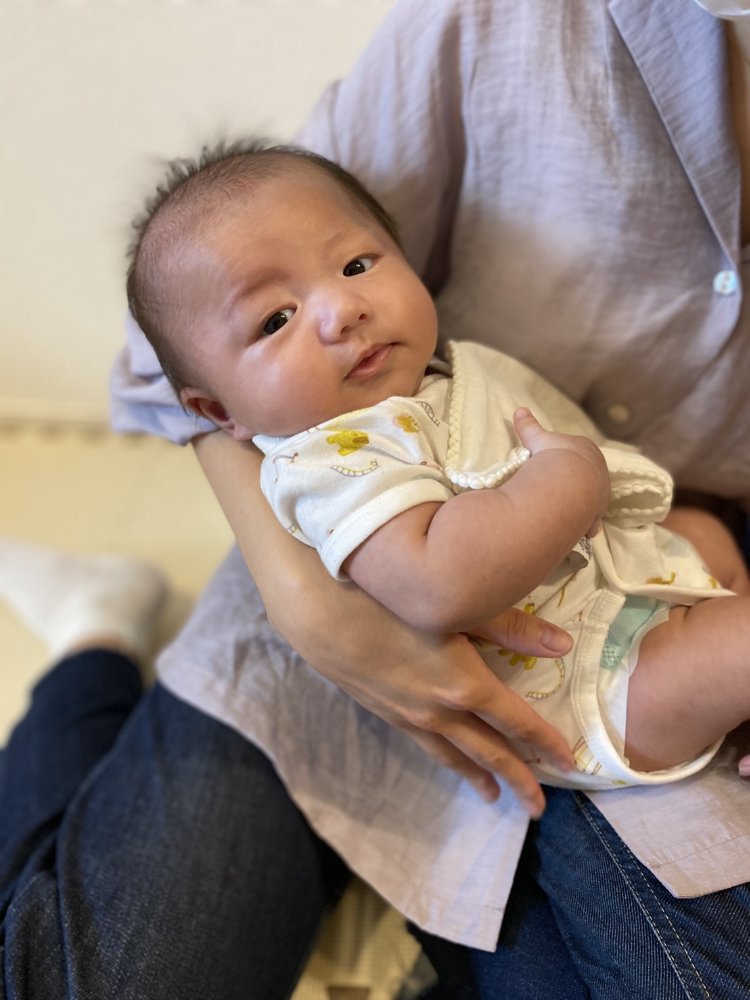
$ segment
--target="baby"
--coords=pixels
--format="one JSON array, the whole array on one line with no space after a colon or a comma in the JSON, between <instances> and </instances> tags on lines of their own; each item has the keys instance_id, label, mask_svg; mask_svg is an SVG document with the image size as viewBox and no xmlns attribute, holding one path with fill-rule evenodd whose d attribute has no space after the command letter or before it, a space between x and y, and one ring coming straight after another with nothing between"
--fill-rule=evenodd
<instances>
[{"instance_id":1,"label":"baby","mask_svg":"<svg viewBox=\"0 0 750 1000\"><path fill-rule=\"evenodd\" d=\"M434 360L438 321L431 297L407 261L391 218L356 179L331 162L301 149L241 144L205 153L197 164L177 163L138 226L128 277L128 302L184 406L263 452L262 489L284 527L318 551L330 574L356 583L397 615L421 629L481 634L483 625L511 604L555 622L573 634L573 651L554 660L535 660L484 644L481 653L494 672L565 735L578 768L568 774L543 761L530 761L545 782L592 789L678 780L706 765L726 733L750 716L750 688L744 663L750 643L750 582L741 554L720 523L697 511L670 510L672 484L668 474L626 445L605 440L577 406L522 364L479 344L449 343L446 363Z\"/></svg>"}]
</instances>

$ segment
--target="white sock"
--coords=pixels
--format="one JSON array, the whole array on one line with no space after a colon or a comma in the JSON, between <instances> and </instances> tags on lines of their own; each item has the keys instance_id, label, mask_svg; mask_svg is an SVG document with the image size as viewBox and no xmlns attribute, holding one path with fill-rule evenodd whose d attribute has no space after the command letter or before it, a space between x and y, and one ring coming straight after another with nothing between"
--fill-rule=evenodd
<instances>
[{"instance_id":1,"label":"white sock","mask_svg":"<svg viewBox=\"0 0 750 1000\"><path fill-rule=\"evenodd\" d=\"M149 650L158 615L164 604L168 589L165 578L155 567L138 559L116 555L82 555L0 537L0 597L47 646L55 659L95 635L112 635L138 658Z\"/></svg>"}]
</instances>

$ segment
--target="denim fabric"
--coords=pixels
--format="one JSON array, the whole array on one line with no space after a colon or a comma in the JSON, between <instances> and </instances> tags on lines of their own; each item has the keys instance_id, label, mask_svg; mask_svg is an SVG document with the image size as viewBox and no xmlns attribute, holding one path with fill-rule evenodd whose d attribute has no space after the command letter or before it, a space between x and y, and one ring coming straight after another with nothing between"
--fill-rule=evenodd
<instances>
[{"instance_id":1,"label":"denim fabric","mask_svg":"<svg viewBox=\"0 0 750 1000\"><path fill-rule=\"evenodd\" d=\"M0 903L2 920L0 997L6 1000L124 1000L198 997L202 1000L275 1000L289 995L308 954L323 913L344 888L349 874L339 859L312 834L263 755L230 728L184 704L158 685L143 697L136 668L123 658L102 650L71 658L55 667L34 690L30 710L0 755Z\"/></svg>"},{"instance_id":2,"label":"denim fabric","mask_svg":"<svg viewBox=\"0 0 750 1000\"><path fill-rule=\"evenodd\" d=\"M2 1000L156 1000L198 996L202 1000L271 1000L290 996L327 906L339 896L349 876L341 860L316 838L289 799L265 758L243 737L178 700L158 685L143 697L136 669L125 659L102 651L64 660L35 688L31 708L0 755L0 912L2 916ZM745 998L750 954L750 893L747 886L695 900L676 900L641 866L583 794L547 788L548 809L527 840L496 953L473 951L419 934L442 982L434 996L460 1000L616 1000L669 1000L673 998Z\"/></svg>"},{"instance_id":3,"label":"denim fabric","mask_svg":"<svg viewBox=\"0 0 750 1000\"><path fill-rule=\"evenodd\" d=\"M418 933L441 978L445 997L455 1000L580 1000L591 997L597 1000L685 1000L746 1000L750 965L750 887L744 886L696 899L674 899L635 858L592 804L582 793L547 788L548 807L540 823L532 824L495 954L455 948L451 955L442 943Z\"/></svg>"}]
</instances>

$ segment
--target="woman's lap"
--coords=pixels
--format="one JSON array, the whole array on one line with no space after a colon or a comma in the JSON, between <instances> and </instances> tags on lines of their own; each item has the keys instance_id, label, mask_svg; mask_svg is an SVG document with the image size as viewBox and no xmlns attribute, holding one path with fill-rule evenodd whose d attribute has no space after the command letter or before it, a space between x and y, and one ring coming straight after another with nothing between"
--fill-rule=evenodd
<instances>
[{"instance_id":1,"label":"woman's lap","mask_svg":"<svg viewBox=\"0 0 750 1000\"><path fill-rule=\"evenodd\" d=\"M574 959L594 997L717 998L732 1000L747 996L747 970L750 966L750 888L746 885L702 897L677 899L671 895L651 872L641 865L586 795L555 790L549 797L551 810L537 833L540 885L548 895L562 936L569 942Z\"/></svg>"},{"instance_id":2,"label":"woman's lap","mask_svg":"<svg viewBox=\"0 0 750 1000\"><path fill-rule=\"evenodd\" d=\"M116 997L120 1000L183 996L270 1000L287 996L311 947L321 916L345 886L349 874L338 857L316 838L289 798L265 757L236 732L185 704L158 685L140 700L107 754L92 769L68 805L58 795L57 814L30 816L23 803L23 776L18 776L29 740L43 740L43 726L15 737L0 759L0 775L4 821L0 892L5 894L2 965L4 997L11 998ZM48 682L36 711L51 718L68 677ZM122 699L110 708L113 733L122 725L121 711L127 712ZM103 705L91 706L102 739ZM52 760L56 739L51 739L45 755ZM71 759L72 770L86 767L79 759Z\"/></svg>"},{"instance_id":3,"label":"woman's lap","mask_svg":"<svg viewBox=\"0 0 750 1000\"><path fill-rule=\"evenodd\" d=\"M0 758L0 901L3 906L2 998L116 997L120 1000L182 996L273 999L287 996L312 943L322 915L349 878L342 861L315 836L292 803L265 757L241 736L157 686L142 698L133 668L115 660L92 671L69 666L49 675L37 690L31 713ZM695 900L675 900L635 859L590 801L580 794L548 788L548 808L541 822L532 825L495 954L469 950L421 934L448 998L511 1000L612 998L743 997L750 958L750 892L747 886ZM92 682L78 684L76 670Z\"/></svg>"},{"instance_id":4,"label":"woman's lap","mask_svg":"<svg viewBox=\"0 0 750 1000\"><path fill-rule=\"evenodd\" d=\"M750 965L750 890L747 886L695 899L675 899L635 858L584 794L547 788L548 808L541 822L533 825L526 843L495 953L445 948L434 939L419 934L444 984L446 998L508 1000L582 1000L589 997L599 1000L663 1000L691 998L731 1000L747 997L747 970Z\"/></svg>"}]
</instances>

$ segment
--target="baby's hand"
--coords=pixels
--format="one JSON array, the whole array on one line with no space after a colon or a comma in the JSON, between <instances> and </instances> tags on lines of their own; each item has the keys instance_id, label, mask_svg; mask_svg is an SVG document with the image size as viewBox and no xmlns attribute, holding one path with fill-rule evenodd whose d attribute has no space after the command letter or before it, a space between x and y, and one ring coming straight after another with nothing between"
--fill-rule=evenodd
<instances>
[{"instance_id":1,"label":"baby's hand","mask_svg":"<svg viewBox=\"0 0 750 1000\"><path fill-rule=\"evenodd\" d=\"M595 507L595 515L590 528L587 532L588 538L594 535L601 529L601 520L609 504L610 488L609 474L603 454L597 445L590 439L584 436L566 434L547 430L540 425L529 409L523 407L517 409L514 414L514 425L522 444L534 456L550 450L571 452L584 461L594 473L599 483L599 493Z\"/></svg>"}]
</instances>

